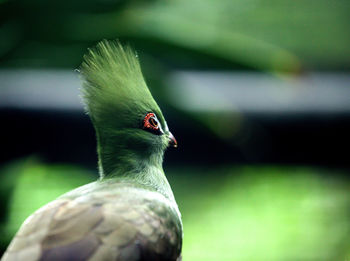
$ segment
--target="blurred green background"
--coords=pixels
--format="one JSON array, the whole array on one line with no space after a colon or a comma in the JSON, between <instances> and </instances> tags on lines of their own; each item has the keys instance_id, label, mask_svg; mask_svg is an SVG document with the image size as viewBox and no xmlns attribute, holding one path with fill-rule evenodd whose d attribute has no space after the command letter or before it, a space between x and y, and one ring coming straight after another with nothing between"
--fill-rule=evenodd
<instances>
[{"instance_id":1,"label":"blurred green background","mask_svg":"<svg viewBox=\"0 0 350 261\"><path fill-rule=\"evenodd\" d=\"M350 257L349 137L350 129L350 2L346 0L279 1L275 0L176 0L158 1L94 0L84 1L0 0L0 106L2 149L0 172L1 179L0 188L0 249L2 253L24 219L36 209L67 191L97 178L94 132L78 98L80 81L77 71L83 54L101 39L119 39L123 43L128 43L137 50L147 82L167 118L169 126L179 143L179 149L167 151L164 166L183 216L184 228L183 259L188 260L345 260Z\"/></svg>"}]
</instances>

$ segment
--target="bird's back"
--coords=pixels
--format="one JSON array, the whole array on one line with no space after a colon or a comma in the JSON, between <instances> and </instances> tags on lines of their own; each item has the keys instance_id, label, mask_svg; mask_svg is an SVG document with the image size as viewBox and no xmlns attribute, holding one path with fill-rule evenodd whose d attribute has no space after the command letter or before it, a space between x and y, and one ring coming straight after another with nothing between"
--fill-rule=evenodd
<instances>
[{"instance_id":1,"label":"bird's back","mask_svg":"<svg viewBox=\"0 0 350 261\"><path fill-rule=\"evenodd\" d=\"M176 205L159 193L129 183L101 183L97 182L85 186L63 196L38 210L26 220L11 243L2 259L3 261L16 260L32 261L37 260L99 260L180 260L182 230L181 223Z\"/></svg>"}]
</instances>

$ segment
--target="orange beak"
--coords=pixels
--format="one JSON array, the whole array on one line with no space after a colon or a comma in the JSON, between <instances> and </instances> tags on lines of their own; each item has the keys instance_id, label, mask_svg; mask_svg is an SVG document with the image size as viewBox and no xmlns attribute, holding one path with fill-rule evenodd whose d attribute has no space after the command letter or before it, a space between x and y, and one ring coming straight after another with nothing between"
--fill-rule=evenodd
<instances>
[{"instance_id":1,"label":"orange beak","mask_svg":"<svg viewBox=\"0 0 350 261\"><path fill-rule=\"evenodd\" d=\"M178 146L177 143L176 139L175 138L171 132L169 132L169 146L176 148Z\"/></svg>"}]
</instances>

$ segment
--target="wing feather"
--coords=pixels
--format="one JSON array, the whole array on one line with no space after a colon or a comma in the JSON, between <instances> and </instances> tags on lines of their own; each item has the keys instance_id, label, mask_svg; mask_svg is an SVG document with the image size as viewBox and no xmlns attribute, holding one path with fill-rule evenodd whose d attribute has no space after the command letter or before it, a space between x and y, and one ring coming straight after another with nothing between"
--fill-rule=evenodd
<instances>
[{"instance_id":1,"label":"wing feather","mask_svg":"<svg viewBox=\"0 0 350 261\"><path fill-rule=\"evenodd\" d=\"M10 245L2 260L6 261L13 260L53 261L64 260L87 260L91 261L106 260L130 261L135 260L176 260L180 254L181 248L181 228L176 218L171 216L168 205L161 201L155 200L154 197L149 198L138 195L130 198L130 192L127 197L121 193L100 194L92 193L91 196L82 196L74 198L54 201L36 212L24 223Z\"/></svg>"}]
</instances>

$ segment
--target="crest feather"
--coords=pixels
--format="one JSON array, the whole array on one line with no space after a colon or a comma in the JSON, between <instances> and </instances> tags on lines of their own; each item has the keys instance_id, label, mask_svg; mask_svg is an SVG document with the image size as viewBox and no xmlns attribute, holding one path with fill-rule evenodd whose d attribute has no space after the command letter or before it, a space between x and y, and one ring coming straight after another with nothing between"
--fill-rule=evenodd
<instances>
[{"instance_id":1,"label":"crest feather","mask_svg":"<svg viewBox=\"0 0 350 261\"><path fill-rule=\"evenodd\" d=\"M104 128L110 128L114 129L119 127L130 128L134 127L145 114L153 111L164 124L164 118L157 104L153 98L144 80L138 59L134 51L128 46L123 46L117 41L111 41L103 40L95 47L89 50L84 57L81 67L81 73L84 79L82 92L87 111L96 127L103 123Z\"/></svg>"}]
</instances>

